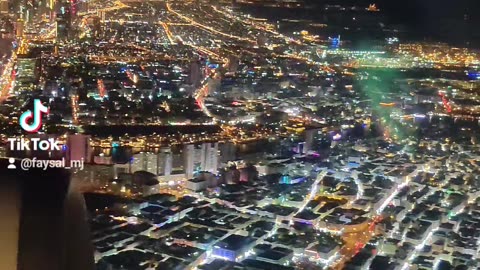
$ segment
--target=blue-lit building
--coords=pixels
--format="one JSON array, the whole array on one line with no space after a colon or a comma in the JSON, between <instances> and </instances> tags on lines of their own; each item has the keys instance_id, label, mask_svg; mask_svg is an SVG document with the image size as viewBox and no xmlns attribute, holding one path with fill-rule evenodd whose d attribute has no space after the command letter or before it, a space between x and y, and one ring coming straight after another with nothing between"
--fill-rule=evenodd
<instances>
[{"instance_id":1,"label":"blue-lit building","mask_svg":"<svg viewBox=\"0 0 480 270\"><path fill-rule=\"evenodd\" d=\"M236 261L240 259L247 251L255 245L255 241L252 238L234 234L229 236L214 246L212 252L213 256L222 258L226 260L232 261Z\"/></svg>"},{"instance_id":2,"label":"blue-lit building","mask_svg":"<svg viewBox=\"0 0 480 270\"><path fill-rule=\"evenodd\" d=\"M468 79L473 80L479 80L480 78L480 71L475 70L471 70L467 72Z\"/></svg>"},{"instance_id":3,"label":"blue-lit building","mask_svg":"<svg viewBox=\"0 0 480 270\"><path fill-rule=\"evenodd\" d=\"M302 176L298 176L282 175L279 182L281 184L296 184L302 182L306 180L306 177Z\"/></svg>"},{"instance_id":4,"label":"blue-lit building","mask_svg":"<svg viewBox=\"0 0 480 270\"><path fill-rule=\"evenodd\" d=\"M330 47L333 48L339 48L341 43L341 39L340 35L338 36L333 38L329 38L330 43Z\"/></svg>"}]
</instances>

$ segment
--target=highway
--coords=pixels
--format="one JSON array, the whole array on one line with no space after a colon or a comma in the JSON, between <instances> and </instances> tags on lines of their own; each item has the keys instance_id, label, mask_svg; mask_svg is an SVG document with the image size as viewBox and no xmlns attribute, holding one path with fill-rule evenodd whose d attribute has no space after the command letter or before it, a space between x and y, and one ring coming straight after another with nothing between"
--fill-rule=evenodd
<instances>
[{"instance_id":1,"label":"highway","mask_svg":"<svg viewBox=\"0 0 480 270\"><path fill-rule=\"evenodd\" d=\"M170 30L168 25L164 22L160 22L160 23L164 29L165 33L167 34L167 38L168 38L170 43L173 44L175 44L176 43Z\"/></svg>"},{"instance_id":2,"label":"highway","mask_svg":"<svg viewBox=\"0 0 480 270\"><path fill-rule=\"evenodd\" d=\"M0 80L0 102L2 102L6 100L9 96L14 86L15 82L15 77L14 70L16 62L16 57L17 59L16 53L13 53L10 58L6 58L5 55L2 59L2 66Z\"/></svg>"},{"instance_id":3,"label":"highway","mask_svg":"<svg viewBox=\"0 0 480 270\"><path fill-rule=\"evenodd\" d=\"M275 31L269 29L268 25L258 24L249 20L243 20L225 11L220 10L216 7L213 7L213 10L221 15L233 20L240 21L248 27L254 28L257 30L262 31L274 36L276 38L283 40L286 44L292 42L298 45L305 45L301 40L289 37ZM210 32L216 34L241 41L249 42L253 44L257 44L257 41L252 39L233 35L218 30L194 20L178 11L175 11L172 7L171 2L166 2L167 11L179 17L183 20L189 23L194 26L201 28ZM276 57L293 59L305 62L309 64L321 66L323 70L327 73L333 74L336 73L335 70L325 65L325 64L313 61L310 57L306 57L293 52L294 53L272 54ZM162 25L167 33L169 39L171 38L169 33L168 26L166 27Z\"/></svg>"},{"instance_id":4,"label":"highway","mask_svg":"<svg viewBox=\"0 0 480 270\"><path fill-rule=\"evenodd\" d=\"M86 12L80 12L79 11L78 16L82 16L94 14L98 12L104 12L113 11L129 7L129 6L125 4L121 1L115 1L113 6L103 8L99 9L93 9Z\"/></svg>"},{"instance_id":5,"label":"highway","mask_svg":"<svg viewBox=\"0 0 480 270\"><path fill-rule=\"evenodd\" d=\"M197 26L213 33L226 37L242 41L244 41L252 43L256 43L256 41L251 39L246 38L232 35L227 33L222 32L200 23L184 15L183 15L176 11L172 9L171 4L170 2L167 2L166 6L168 11L186 21L191 23L192 25Z\"/></svg>"}]
</instances>

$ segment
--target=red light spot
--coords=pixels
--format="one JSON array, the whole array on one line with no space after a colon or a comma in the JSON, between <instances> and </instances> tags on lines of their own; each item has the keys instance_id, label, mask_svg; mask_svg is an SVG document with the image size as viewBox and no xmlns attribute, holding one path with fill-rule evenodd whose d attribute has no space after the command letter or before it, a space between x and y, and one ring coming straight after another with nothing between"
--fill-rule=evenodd
<instances>
[{"instance_id":1,"label":"red light spot","mask_svg":"<svg viewBox=\"0 0 480 270\"><path fill-rule=\"evenodd\" d=\"M444 93L439 93L439 95L442 99L442 102L444 106L448 113L451 113L452 111L452 109L448 99L445 95Z\"/></svg>"}]
</instances>

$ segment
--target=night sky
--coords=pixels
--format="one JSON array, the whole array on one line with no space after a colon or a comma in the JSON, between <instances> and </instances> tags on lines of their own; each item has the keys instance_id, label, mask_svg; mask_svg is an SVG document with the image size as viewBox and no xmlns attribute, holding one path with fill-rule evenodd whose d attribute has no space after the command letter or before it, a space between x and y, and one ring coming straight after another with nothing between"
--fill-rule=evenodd
<instances>
[{"instance_id":1,"label":"night sky","mask_svg":"<svg viewBox=\"0 0 480 270\"><path fill-rule=\"evenodd\" d=\"M384 22L396 29L406 30L407 34L400 37L415 41L438 41L445 42L456 46L480 48L480 16L480 0L303 0L310 9L303 11L289 11L285 10L272 12L272 10L264 10L260 11L258 6L250 7L248 12L256 13L259 17L276 18L274 19L284 18L285 14L288 18L304 19L306 18L313 19L322 17L321 13L326 4L348 6L366 7L370 4L375 3L386 19ZM270 2L275 0L264 0Z\"/></svg>"},{"instance_id":2,"label":"night sky","mask_svg":"<svg viewBox=\"0 0 480 270\"><path fill-rule=\"evenodd\" d=\"M403 25L417 38L436 39L453 43L462 44L469 42L480 45L480 30L477 29L480 25L480 1L476 0L340 0L305 0L308 2L322 5L326 3L337 4L367 5L370 3L376 3L379 8L386 14L390 23Z\"/></svg>"}]
</instances>

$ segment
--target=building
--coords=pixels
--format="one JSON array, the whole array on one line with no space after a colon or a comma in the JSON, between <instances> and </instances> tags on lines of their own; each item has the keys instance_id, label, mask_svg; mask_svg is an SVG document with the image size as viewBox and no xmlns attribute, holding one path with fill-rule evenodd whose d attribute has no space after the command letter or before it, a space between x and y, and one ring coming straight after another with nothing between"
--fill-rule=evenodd
<instances>
[{"instance_id":1,"label":"building","mask_svg":"<svg viewBox=\"0 0 480 270\"><path fill-rule=\"evenodd\" d=\"M319 258L323 261L327 261L338 253L340 249L340 246L335 242L332 241L330 242L320 244L318 243L313 243L309 245L305 251L306 256L308 256L312 258Z\"/></svg>"},{"instance_id":2,"label":"building","mask_svg":"<svg viewBox=\"0 0 480 270\"><path fill-rule=\"evenodd\" d=\"M133 155L133 160L131 166L131 173L134 173L140 171L144 171L157 175L158 169L158 155L154 153L146 152L141 152L141 153Z\"/></svg>"},{"instance_id":3,"label":"building","mask_svg":"<svg viewBox=\"0 0 480 270\"><path fill-rule=\"evenodd\" d=\"M288 265L291 260L292 260L294 252L290 249L281 247L273 247L275 248L270 248L256 251L256 259L259 261L267 262L268 263L273 264L272 267L278 268L278 267L273 265L276 265L280 266L283 265Z\"/></svg>"},{"instance_id":4,"label":"building","mask_svg":"<svg viewBox=\"0 0 480 270\"><path fill-rule=\"evenodd\" d=\"M279 183L282 184L286 184L290 185L293 184L297 184L306 180L307 178L303 176L298 176L282 175L279 180Z\"/></svg>"},{"instance_id":5,"label":"building","mask_svg":"<svg viewBox=\"0 0 480 270\"><path fill-rule=\"evenodd\" d=\"M184 174L185 172L185 170L184 155L182 151L172 152L172 174Z\"/></svg>"},{"instance_id":6,"label":"building","mask_svg":"<svg viewBox=\"0 0 480 270\"><path fill-rule=\"evenodd\" d=\"M139 171L144 171L160 177L165 180L174 173L174 174L178 174L178 171L174 171L174 167L173 163L174 155L170 147L162 147L159 153L143 152L133 155L130 161L126 163L122 162L115 164L114 168L117 174L122 172L127 173L135 173Z\"/></svg>"},{"instance_id":7,"label":"building","mask_svg":"<svg viewBox=\"0 0 480 270\"><path fill-rule=\"evenodd\" d=\"M184 145L183 155L184 159L184 163L185 173L187 178L193 178L194 172L196 171L200 171L201 157L197 152L201 152L201 147L199 150L194 144Z\"/></svg>"},{"instance_id":8,"label":"building","mask_svg":"<svg viewBox=\"0 0 480 270\"><path fill-rule=\"evenodd\" d=\"M99 37L99 36L101 32L101 24L100 17L96 16L91 16L87 18L87 24L88 26L91 30L91 36L95 38Z\"/></svg>"},{"instance_id":9,"label":"building","mask_svg":"<svg viewBox=\"0 0 480 270\"><path fill-rule=\"evenodd\" d=\"M22 19L18 19L16 24L15 25L15 36L16 34L17 38L19 38L23 37L23 35L24 21Z\"/></svg>"},{"instance_id":10,"label":"building","mask_svg":"<svg viewBox=\"0 0 480 270\"><path fill-rule=\"evenodd\" d=\"M77 134L75 135L68 135L67 140L67 145L66 149L67 153L67 160L82 160L87 163L92 162L92 149L90 143L90 135Z\"/></svg>"},{"instance_id":11,"label":"building","mask_svg":"<svg viewBox=\"0 0 480 270\"><path fill-rule=\"evenodd\" d=\"M234 55L230 55L229 58L228 67L228 71L231 72L236 72L239 66L239 59L238 57Z\"/></svg>"},{"instance_id":12,"label":"building","mask_svg":"<svg viewBox=\"0 0 480 270\"><path fill-rule=\"evenodd\" d=\"M57 3L57 8L56 21L57 25L56 38L57 41L64 41L68 40L71 28L71 11L69 7L69 3L67 2L62 1Z\"/></svg>"},{"instance_id":13,"label":"building","mask_svg":"<svg viewBox=\"0 0 480 270\"><path fill-rule=\"evenodd\" d=\"M80 1L78 0L70 0L70 14L74 17L76 16L78 12L78 8L77 8L79 5Z\"/></svg>"},{"instance_id":14,"label":"building","mask_svg":"<svg viewBox=\"0 0 480 270\"><path fill-rule=\"evenodd\" d=\"M219 158L218 149L218 143L204 143L199 145L189 144L184 146L183 154L184 158L184 163L185 173L187 178L193 178L194 174L201 171L205 171L210 172L216 174L218 169L218 156Z\"/></svg>"},{"instance_id":15,"label":"building","mask_svg":"<svg viewBox=\"0 0 480 270\"><path fill-rule=\"evenodd\" d=\"M216 174L218 169L218 161L219 157L218 150L218 143L204 143L196 145L192 144L182 146L183 150L179 151L174 147L162 147L158 153L148 152L142 152L137 154L131 155L129 161L115 161L114 171L116 176L120 173L134 173L140 171L148 172L158 176L160 181L178 181L192 178L202 172L207 172L212 174Z\"/></svg>"},{"instance_id":16,"label":"building","mask_svg":"<svg viewBox=\"0 0 480 270\"><path fill-rule=\"evenodd\" d=\"M8 15L9 13L9 5L8 0L0 0L0 15Z\"/></svg>"},{"instance_id":17,"label":"building","mask_svg":"<svg viewBox=\"0 0 480 270\"><path fill-rule=\"evenodd\" d=\"M191 65L190 66L190 70L189 83L195 87L196 88L200 86L201 84L202 77L202 73L200 61L192 61Z\"/></svg>"},{"instance_id":18,"label":"building","mask_svg":"<svg viewBox=\"0 0 480 270\"><path fill-rule=\"evenodd\" d=\"M168 176L172 174L173 166L173 157L172 152L170 147L165 147L161 149L157 159L158 163L157 168L157 175L162 176Z\"/></svg>"},{"instance_id":19,"label":"building","mask_svg":"<svg viewBox=\"0 0 480 270\"><path fill-rule=\"evenodd\" d=\"M309 129L305 131L305 142L303 148L303 153L306 154L310 151L312 151L314 147L314 143L317 138L318 140L318 136L320 131L319 129Z\"/></svg>"},{"instance_id":20,"label":"building","mask_svg":"<svg viewBox=\"0 0 480 270\"><path fill-rule=\"evenodd\" d=\"M207 171L216 174L218 169L218 160L219 154L218 143L204 143L203 146L205 149L205 158L204 165L202 169L203 171Z\"/></svg>"},{"instance_id":21,"label":"building","mask_svg":"<svg viewBox=\"0 0 480 270\"><path fill-rule=\"evenodd\" d=\"M204 179L200 179L196 178L194 179L189 179L186 183L186 188L193 191L201 191L207 189L208 185L208 182Z\"/></svg>"},{"instance_id":22,"label":"building","mask_svg":"<svg viewBox=\"0 0 480 270\"><path fill-rule=\"evenodd\" d=\"M112 157L110 156L106 156L102 153L99 155L94 157L94 163L98 165L111 165L113 164Z\"/></svg>"},{"instance_id":23,"label":"building","mask_svg":"<svg viewBox=\"0 0 480 270\"><path fill-rule=\"evenodd\" d=\"M38 59L36 58L28 58L20 56L19 55L17 62L17 71L16 78L19 83L19 86L22 86L35 83L38 79L39 75L38 68L37 62L38 64Z\"/></svg>"},{"instance_id":24,"label":"building","mask_svg":"<svg viewBox=\"0 0 480 270\"><path fill-rule=\"evenodd\" d=\"M58 41L66 41L68 37L69 29L69 25L66 18L57 15L56 23L57 21L56 40Z\"/></svg>"},{"instance_id":25,"label":"building","mask_svg":"<svg viewBox=\"0 0 480 270\"><path fill-rule=\"evenodd\" d=\"M252 238L234 234L232 234L226 238L216 244L213 249L212 253L214 257L218 257L227 260L232 261L236 261L242 258L242 256L256 243Z\"/></svg>"}]
</instances>

